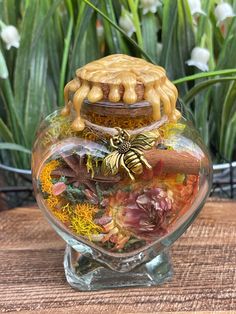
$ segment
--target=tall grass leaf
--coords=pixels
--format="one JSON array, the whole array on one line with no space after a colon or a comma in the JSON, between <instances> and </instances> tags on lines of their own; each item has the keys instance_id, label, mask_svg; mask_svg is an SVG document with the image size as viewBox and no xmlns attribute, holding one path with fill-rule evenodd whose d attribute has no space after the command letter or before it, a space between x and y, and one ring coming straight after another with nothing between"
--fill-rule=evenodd
<instances>
[{"instance_id":1,"label":"tall grass leaf","mask_svg":"<svg viewBox=\"0 0 236 314\"><path fill-rule=\"evenodd\" d=\"M183 101L187 104L192 101L194 97L204 90L212 85L223 82L228 81L236 80L236 76L231 76L233 77L225 77L213 79L210 79L197 84L191 89L187 92L187 94L183 97Z\"/></svg>"},{"instance_id":2,"label":"tall grass leaf","mask_svg":"<svg viewBox=\"0 0 236 314\"><path fill-rule=\"evenodd\" d=\"M67 0L67 4L69 15L67 26L66 35L64 41L63 53L62 58L61 67L60 72L59 85L58 97L59 105L62 105L63 101L63 92L65 83L66 71L68 60L69 53L72 35L74 20L72 3L71 0Z\"/></svg>"},{"instance_id":3,"label":"tall grass leaf","mask_svg":"<svg viewBox=\"0 0 236 314\"><path fill-rule=\"evenodd\" d=\"M234 19L231 25L230 29L226 38L218 59L216 70L219 69L223 69L236 68L236 55L235 53L231 53L229 57L229 51L234 52L232 51L236 51L236 19ZM226 84L222 84L216 88L213 89L214 112L215 113L214 118L215 122L216 120L217 129L220 133L221 116L222 112L222 104L223 104L229 88L230 88L230 83L224 83ZM216 136L220 136L219 132Z\"/></svg>"},{"instance_id":4,"label":"tall grass leaf","mask_svg":"<svg viewBox=\"0 0 236 314\"><path fill-rule=\"evenodd\" d=\"M47 6L47 11L45 11L44 15L41 19L37 26L37 28L34 33L34 35L32 39L32 49L35 49L36 44L37 46L38 41L45 30L49 25L52 17L55 13L57 8L63 1L64 0L54 0L52 1L41 1L46 8ZM57 30L53 28L51 28L51 33L52 31L52 30L56 31ZM54 35L54 41L55 39L55 33ZM39 4L42 5L42 3ZM29 1L32 2L34 1Z\"/></svg>"},{"instance_id":5,"label":"tall grass leaf","mask_svg":"<svg viewBox=\"0 0 236 314\"><path fill-rule=\"evenodd\" d=\"M0 143L0 150L12 150L25 153L27 154L31 154L31 151L28 149L20 145L12 143Z\"/></svg>"},{"instance_id":6,"label":"tall grass leaf","mask_svg":"<svg viewBox=\"0 0 236 314\"><path fill-rule=\"evenodd\" d=\"M101 55L100 54L100 50L97 48L99 47L97 34L96 29L96 23L97 19L96 14L93 14L90 24L88 28L86 44L86 63L90 62L96 59L99 59Z\"/></svg>"},{"instance_id":7,"label":"tall grass leaf","mask_svg":"<svg viewBox=\"0 0 236 314\"><path fill-rule=\"evenodd\" d=\"M228 126L226 130L226 134L225 137L223 154L227 160L232 161L233 157L233 152L235 151L236 135L236 112L234 112L234 114L230 120L228 122Z\"/></svg>"},{"instance_id":8,"label":"tall grass leaf","mask_svg":"<svg viewBox=\"0 0 236 314\"><path fill-rule=\"evenodd\" d=\"M9 75L7 67L4 56L3 55L0 49L0 79L6 79Z\"/></svg>"},{"instance_id":9,"label":"tall grass leaf","mask_svg":"<svg viewBox=\"0 0 236 314\"><path fill-rule=\"evenodd\" d=\"M144 50L148 53L153 60L157 63L158 59L157 54L157 20L156 15L150 12L142 16L141 20L142 24L142 28L143 46Z\"/></svg>"},{"instance_id":10,"label":"tall grass leaf","mask_svg":"<svg viewBox=\"0 0 236 314\"><path fill-rule=\"evenodd\" d=\"M92 16L94 12L93 8L88 5L84 5L86 6L83 6L80 12L79 17L77 21L74 36L74 40L70 57L70 64L68 73L67 77L67 81L68 81L73 77L75 72L77 68L81 65L79 61L81 52L81 46L84 40L84 37L91 21ZM93 0L92 2L95 6L98 4L98 0Z\"/></svg>"},{"instance_id":11,"label":"tall grass leaf","mask_svg":"<svg viewBox=\"0 0 236 314\"><path fill-rule=\"evenodd\" d=\"M172 62L173 48L173 44L175 40L174 37L176 36L177 20L177 1L175 0L166 0L164 3L163 15L162 34L162 39L163 47L160 60L160 65L162 65L167 71L167 72L171 79L173 79L174 75L171 64Z\"/></svg>"},{"instance_id":12,"label":"tall grass leaf","mask_svg":"<svg viewBox=\"0 0 236 314\"><path fill-rule=\"evenodd\" d=\"M95 25L96 21L96 17L94 14L91 19L90 24L80 45L80 53L77 60L78 64L77 67L80 67L95 59L99 59L100 53L98 49L97 50L98 44L96 30Z\"/></svg>"},{"instance_id":13,"label":"tall grass leaf","mask_svg":"<svg viewBox=\"0 0 236 314\"><path fill-rule=\"evenodd\" d=\"M29 76L28 78L30 63L29 65L29 60L31 60L31 56L32 52L31 48L32 40L34 34L33 30L35 29L35 22L37 19L37 12L39 12L39 0L30 1L28 6L23 16L21 28L21 40L19 49L18 49L14 74L14 83L15 103L16 109L21 120L23 120L24 110L26 98L26 93L28 82Z\"/></svg>"},{"instance_id":14,"label":"tall grass leaf","mask_svg":"<svg viewBox=\"0 0 236 314\"><path fill-rule=\"evenodd\" d=\"M36 128L38 124L41 117L46 114L45 109L45 103L47 67L47 50L46 48L47 38L45 31L41 36L41 38L38 42L35 50L31 54L29 61L29 79L27 87L26 99L24 109L24 126L26 137L27 143L27 147L31 147L34 137ZM46 2L41 1L39 7L39 11L36 18L35 23L35 28L31 31L34 33L41 21L44 17L47 9Z\"/></svg>"},{"instance_id":15,"label":"tall grass leaf","mask_svg":"<svg viewBox=\"0 0 236 314\"><path fill-rule=\"evenodd\" d=\"M81 0L83 1L87 4L103 17L105 19L115 28L131 43L133 47L145 57L148 61L154 63L155 65L155 61L139 46L132 38L127 35L125 31L121 28L114 22L105 14L97 7L90 1L86 0Z\"/></svg>"},{"instance_id":16,"label":"tall grass leaf","mask_svg":"<svg viewBox=\"0 0 236 314\"><path fill-rule=\"evenodd\" d=\"M228 88L228 92L223 103L222 110L221 121L220 140L220 150L222 153L224 145L226 144L227 145L225 140L225 136L228 126L229 128L229 123L230 119L234 114L236 111L236 82L232 82L229 89ZM234 148L236 148L236 143L235 141Z\"/></svg>"},{"instance_id":17,"label":"tall grass leaf","mask_svg":"<svg viewBox=\"0 0 236 314\"><path fill-rule=\"evenodd\" d=\"M236 73L236 69L234 68L232 69L220 70L208 72L194 74L194 75L187 76L174 80L173 83L177 85L183 82L191 81L204 78L213 77L211 76L226 75L234 74Z\"/></svg>"},{"instance_id":18,"label":"tall grass leaf","mask_svg":"<svg viewBox=\"0 0 236 314\"><path fill-rule=\"evenodd\" d=\"M45 105L46 82L47 66L46 45L45 41L42 37L38 45L36 50L32 57L30 69L30 75L27 92L27 97L25 105L24 123L25 131L27 135L27 146L31 147L34 137L35 133L35 129L39 122L41 117L47 114L44 107ZM34 74L37 73L37 75Z\"/></svg>"},{"instance_id":19,"label":"tall grass leaf","mask_svg":"<svg viewBox=\"0 0 236 314\"><path fill-rule=\"evenodd\" d=\"M16 6L16 0L8 0L6 1L2 1L2 12L0 15L0 17L4 17L3 18L4 23L12 25L16 25L17 23L17 13L19 13Z\"/></svg>"},{"instance_id":20,"label":"tall grass leaf","mask_svg":"<svg viewBox=\"0 0 236 314\"><path fill-rule=\"evenodd\" d=\"M29 1L28 5L24 13L22 22L21 31L21 40L17 55L14 76L14 90L15 94L16 106L18 110L18 114L22 117L24 110L24 106L26 99L26 92L28 83L29 75L30 62L32 55L37 48L40 41L40 36L42 36L45 32L46 27L49 25L50 19L54 13L57 7L62 0L56 0L52 2L50 9L46 12L47 2L45 1L36 0L34 1ZM41 16L39 21L39 15ZM43 16L42 13L42 8L43 10Z\"/></svg>"},{"instance_id":21,"label":"tall grass leaf","mask_svg":"<svg viewBox=\"0 0 236 314\"><path fill-rule=\"evenodd\" d=\"M189 69L188 68L185 64L185 62L190 58L190 55L192 50L195 45L195 38L193 25L193 21L187 0L182 0L178 1L178 32L177 36L179 41L179 46L183 62L184 66L185 65L185 69Z\"/></svg>"},{"instance_id":22,"label":"tall grass leaf","mask_svg":"<svg viewBox=\"0 0 236 314\"><path fill-rule=\"evenodd\" d=\"M207 14L205 15L201 14L198 18L198 24L196 36L197 36L197 43L200 44L202 36L203 36L206 31L207 28L209 23L212 23L208 20L210 19L211 12L213 12L215 5L215 0L206 0L208 1L203 1L201 2L202 6L202 10ZM214 24L216 24L216 22L214 19ZM208 45L208 42L206 42L206 45Z\"/></svg>"},{"instance_id":23,"label":"tall grass leaf","mask_svg":"<svg viewBox=\"0 0 236 314\"><path fill-rule=\"evenodd\" d=\"M176 45L178 50L176 53L179 57L174 59L174 55L172 58L172 65L175 70L174 77L183 76L187 74L191 74L192 69L186 65L186 60L190 59L191 51L195 45L195 41L193 27L193 22L189 7L187 0L179 0L178 3L177 31L177 41ZM181 95L184 95L188 89L187 84L181 84L179 87L179 91Z\"/></svg>"},{"instance_id":24,"label":"tall grass leaf","mask_svg":"<svg viewBox=\"0 0 236 314\"><path fill-rule=\"evenodd\" d=\"M107 43L109 50L110 53L122 53L121 35L120 34L117 30L112 27L110 23L105 19L103 19L103 22L105 34L105 39ZM114 14L113 6L111 0L107 0L109 1L102 1L101 7L103 12L107 15L116 23L115 12Z\"/></svg>"},{"instance_id":25,"label":"tall grass leaf","mask_svg":"<svg viewBox=\"0 0 236 314\"><path fill-rule=\"evenodd\" d=\"M60 12L58 9L49 21L48 27L46 28L47 38L47 48L48 54L49 68L48 73L52 80L54 85L54 89L58 92L59 86L60 60L61 61L63 49L64 37L62 31L60 21L61 23ZM54 30L52 33L52 29Z\"/></svg>"},{"instance_id":26,"label":"tall grass leaf","mask_svg":"<svg viewBox=\"0 0 236 314\"><path fill-rule=\"evenodd\" d=\"M11 132L8 127L4 122L1 117L0 119L0 138L6 142L13 142L14 140Z\"/></svg>"}]
</instances>

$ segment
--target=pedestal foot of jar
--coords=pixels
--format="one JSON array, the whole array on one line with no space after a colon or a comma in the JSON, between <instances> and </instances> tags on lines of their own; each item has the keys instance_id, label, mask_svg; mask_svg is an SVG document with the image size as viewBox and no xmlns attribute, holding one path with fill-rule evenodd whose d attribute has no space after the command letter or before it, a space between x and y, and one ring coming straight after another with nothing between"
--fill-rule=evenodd
<instances>
[{"instance_id":1,"label":"pedestal foot of jar","mask_svg":"<svg viewBox=\"0 0 236 314\"><path fill-rule=\"evenodd\" d=\"M72 287L82 291L93 290L111 289L123 287L149 286L158 285L170 279L172 275L172 269L169 254L166 250L149 262L138 267L129 272L125 272L123 273L112 270L107 267L105 267L95 260L89 259L76 251L68 245L67 245L64 258L64 265L66 278L68 282Z\"/></svg>"}]
</instances>

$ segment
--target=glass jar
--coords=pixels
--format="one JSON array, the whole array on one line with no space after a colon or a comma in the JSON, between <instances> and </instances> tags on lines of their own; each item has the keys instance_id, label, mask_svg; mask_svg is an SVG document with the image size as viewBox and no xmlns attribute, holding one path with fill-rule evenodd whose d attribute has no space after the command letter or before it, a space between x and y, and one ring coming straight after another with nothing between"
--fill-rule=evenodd
<instances>
[{"instance_id":1,"label":"glass jar","mask_svg":"<svg viewBox=\"0 0 236 314\"><path fill-rule=\"evenodd\" d=\"M67 243L64 261L65 272L69 284L81 290L93 290L128 286L155 285L170 277L172 272L168 251L169 246L185 231L201 209L210 190L211 182L211 162L206 149L196 130L181 116L177 114L177 119L172 119L166 113L166 108L161 101L159 119L155 117L153 105L144 98L127 105L124 101L112 102L103 94L103 98L93 103L85 96L79 107L81 127L75 127L75 122L78 117L78 107L70 105L76 96L76 88L72 92L64 94L71 107L68 111L68 103L63 112L57 111L47 117L39 129L33 152L33 160L32 164L33 180L37 201L49 221L58 233Z\"/></svg>"}]
</instances>

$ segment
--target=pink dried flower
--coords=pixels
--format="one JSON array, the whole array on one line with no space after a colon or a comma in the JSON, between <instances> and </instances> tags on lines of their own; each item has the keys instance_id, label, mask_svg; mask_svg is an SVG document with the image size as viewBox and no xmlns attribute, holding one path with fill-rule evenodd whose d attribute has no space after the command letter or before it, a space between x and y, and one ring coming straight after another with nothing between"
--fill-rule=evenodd
<instances>
[{"instance_id":1,"label":"pink dried flower","mask_svg":"<svg viewBox=\"0 0 236 314\"><path fill-rule=\"evenodd\" d=\"M108 216L103 216L99 218L97 218L94 220L96 224L103 225L105 225L111 222L112 221L112 217Z\"/></svg>"},{"instance_id":2,"label":"pink dried flower","mask_svg":"<svg viewBox=\"0 0 236 314\"><path fill-rule=\"evenodd\" d=\"M167 192L160 188L149 188L151 189L146 189L139 193L131 193L125 197L122 202L122 206L117 216L118 220L118 224L123 228L125 228L137 236L146 239L150 239L158 235L161 235L166 232L164 225L165 219L170 212L172 208L172 199L168 196Z\"/></svg>"},{"instance_id":3,"label":"pink dried flower","mask_svg":"<svg viewBox=\"0 0 236 314\"><path fill-rule=\"evenodd\" d=\"M67 187L65 183L63 182L59 182L55 183L52 187L52 194L56 196L59 195L65 191Z\"/></svg>"}]
</instances>

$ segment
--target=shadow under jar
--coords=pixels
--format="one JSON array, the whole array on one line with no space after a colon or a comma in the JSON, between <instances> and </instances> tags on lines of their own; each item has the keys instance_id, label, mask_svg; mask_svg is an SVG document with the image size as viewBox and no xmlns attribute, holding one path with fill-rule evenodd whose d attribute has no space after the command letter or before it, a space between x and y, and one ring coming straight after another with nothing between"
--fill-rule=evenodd
<instances>
[{"instance_id":1,"label":"shadow under jar","mask_svg":"<svg viewBox=\"0 0 236 314\"><path fill-rule=\"evenodd\" d=\"M64 261L66 277L70 285L80 290L93 290L132 286L149 286L159 284L170 277L172 273L168 250L169 246L183 233L200 211L208 195L211 184L211 164L207 151L196 130L180 115L175 119L171 119L166 113L166 109L161 101L159 119L155 118L153 104L145 99L139 99L130 105L123 101L111 102L107 96L100 100L92 103L85 97L79 106L80 118L84 127L75 127L75 122L78 117L78 108L72 103L76 95L76 90L69 90L68 97L70 107L66 114L56 111L45 119L40 128L34 145L32 166L34 187L38 204L56 231L67 243Z\"/></svg>"}]
</instances>

